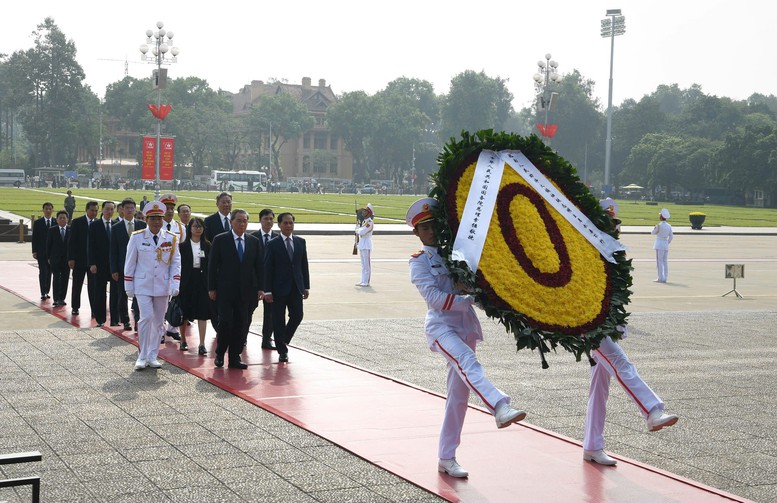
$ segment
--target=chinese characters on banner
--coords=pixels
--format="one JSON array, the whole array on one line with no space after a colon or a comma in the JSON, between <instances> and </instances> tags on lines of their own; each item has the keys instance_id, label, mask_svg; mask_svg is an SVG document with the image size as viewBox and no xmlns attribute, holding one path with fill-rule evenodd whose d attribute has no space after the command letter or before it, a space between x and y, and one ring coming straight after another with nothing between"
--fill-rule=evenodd
<instances>
[{"instance_id":1,"label":"chinese characters on banner","mask_svg":"<svg viewBox=\"0 0 777 503\"><path fill-rule=\"evenodd\" d=\"M155 174L156 137L148 136L142 137L142 174L141 178L145 180L155 180ZM174 149L175 138L161 137L160 160L160 180L173 180Z\"/></svg>"}]
</instances>

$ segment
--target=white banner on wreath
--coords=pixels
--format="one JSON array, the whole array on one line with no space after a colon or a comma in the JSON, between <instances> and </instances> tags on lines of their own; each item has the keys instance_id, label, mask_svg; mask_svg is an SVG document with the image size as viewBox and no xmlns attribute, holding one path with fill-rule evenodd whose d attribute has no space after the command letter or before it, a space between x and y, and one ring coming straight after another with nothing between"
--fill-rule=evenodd
<instances>
[{"instance_id":1,"label":"white banner on wreath","mask_svg":"<svg viewBox=\"0 0 777 503\"><path fill-rule=\"evenodd\" d=\"M482 150L479 156L465 206L457 233L454 241L451 259L465 261L473 272L477 271L499 191L505 163L497 152Z\"/></svg>"},{"instance_id":2,"label":"white banner on wreath","mask_svg":"<svg viewBox=\"0 0 777 503\"><path fill-rule=\"evenodd\" d=\"M617 263L613 255L616 251L624 251L628 249L616 239L594 225L586 215L579 209L554 185L519 151L506 150L492 153L498 156L516 172L539 194L555 209L583 236L595 247L606 260L612 263Z\"/></svg>"},{"instance_id":3,"label":"white banner on wreath","mask_svg":"<svg viewBox=\"0 0 777 503\"><path fill-rule=\"evenodd\" d=\"M594 246L607 261L615 263L614 253L628 249L616 239L596 227L585 214L581 211L526 158L520 151L496 151L483 150L479 156L458 231L454 241L451 259L465 261L473 272L477 271L498 195L505 163L517 173L582 235Z\"/></svg>"}]
</instances>

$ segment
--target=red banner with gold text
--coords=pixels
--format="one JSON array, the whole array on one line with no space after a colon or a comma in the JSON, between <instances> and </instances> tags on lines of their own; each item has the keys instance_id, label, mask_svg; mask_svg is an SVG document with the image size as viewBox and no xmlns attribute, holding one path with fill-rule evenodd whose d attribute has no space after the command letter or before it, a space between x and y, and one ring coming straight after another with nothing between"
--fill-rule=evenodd
<instances>
[{"instance_id":1,"label":"red banner with gold text","mask_svg":"<svg viewBox=\"0 0 777 503\"><path fill-rule=\"evenodd\" d=\"M156 137L144 136L142 139L142 166L141 179L146 180L155 180L155 159Z\"/></svg>"},{"instance_id":2,"label":"red banner with gold text","mask_svg":"<svg viewBox=\"0 0 777 503\"><path fill-rule=\"evenodd\" d=\"M144 136L142 139L142 173L141 178L145 180L155 180L156 137L150 136ZM159 175L161 180L173 180L174 153L174 146L175 142L174 138L168 137L162 137L160 147L160 171Z\"/></svg>"}]
</instances>

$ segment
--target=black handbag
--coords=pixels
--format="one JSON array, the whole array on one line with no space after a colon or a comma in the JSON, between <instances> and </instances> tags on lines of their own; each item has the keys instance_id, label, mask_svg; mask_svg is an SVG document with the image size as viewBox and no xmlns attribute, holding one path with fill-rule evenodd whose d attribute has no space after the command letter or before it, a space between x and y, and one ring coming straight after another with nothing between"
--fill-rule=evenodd
<instances>
[{"instance_id":1,"label":"black handbag","mask_svg":"<svg viewBox=\"0 0 777 503\"><path fill-rule=\"evenodd\" d=\"M172 297L169 302L167 310L165 315L165 319L171 326L176 327L180 326L184 323L184 318L182 309L181 305L180 296Z\"/></svg>"}]
</instances>

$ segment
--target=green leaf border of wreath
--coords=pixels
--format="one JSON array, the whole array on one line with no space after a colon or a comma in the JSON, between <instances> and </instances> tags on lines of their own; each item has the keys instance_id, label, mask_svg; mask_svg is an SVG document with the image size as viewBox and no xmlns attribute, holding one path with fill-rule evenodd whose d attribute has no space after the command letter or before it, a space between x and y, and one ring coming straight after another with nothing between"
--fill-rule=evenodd
<instances>
[{"instance_id":1,"label":"green leaf border of wreath","mask_svg":"<svg viewBox=\"0 0 777 503\"><path fill-rule=\"evenodd\" d=\"M484 149L497 151L504 150L519 150L547 177L556 183L568 198L600 229L617 238L618 234L611 216L602 209L598 201L580 180L573 166L553 151L535 135L524 137L511 133L482 130L472 134L463 130L459 141L452 137L438 157L439 171L431 176L434 186L429 195L439 202L433 213L442 257L455 280L463 284L474 293L477 302L489 317L497 320L515 337L517 350L525 349L539 350L543 368L549 368L544 355L559 346L574 354L578 362L585 353L591 363L590 352L597 348L604 337L609 336L614 340L621 339L621 333L616 329L620 325L625 325L629 313L624 309L630 300L632 281L631 273L632 269L631 262L622 251L615 253L616 264L606 262L610 284L610 305L603 321L595 328L579 334L568 334L545 330L531 325L526 316L517 311L498 308L489 301L488 296L476 283L476 275L465 262L452 260L450 255L454 239L447 212L448 190L453 184L452 178L464 161L475 158Z\"/></svg>"}]
</instances>

